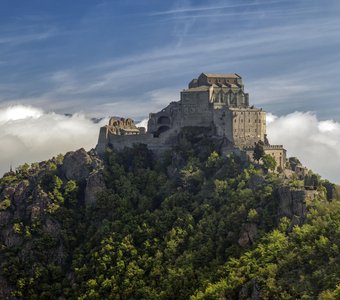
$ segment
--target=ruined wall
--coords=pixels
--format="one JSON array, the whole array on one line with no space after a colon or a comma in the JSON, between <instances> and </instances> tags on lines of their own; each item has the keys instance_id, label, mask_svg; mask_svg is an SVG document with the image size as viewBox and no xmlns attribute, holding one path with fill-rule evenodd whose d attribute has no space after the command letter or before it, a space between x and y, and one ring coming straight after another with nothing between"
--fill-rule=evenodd
<instances>
[{"instance_id":1,"label":"ruined wall","mask_svg":"<svg viewBox=\"0 0 340 300\"><path fill-rule=\"evenodd\" d=\"M150 133L135 135L115 135L110 133L106 127L101 127L100 132L99 139L96 148L97 153L101 155L105 153L106 146L110 146L117 150L122 150L126 147L131 147L135 144L147 144L149 149L153 151L157 154L169 149L175 144L176 139L175 139L178 132L176 129L171 129L168 131L163 133L157 137Z\"/></svg>"},{"instance_id":2,"label":"ruined wall","mask_svg":"<svg viewBox=\"0 0 340 300\"><path fill-rule=\"evenodd\" d=\"M178 102L171 102L167 107L156 113L150 113L149 117L148 126L148 130L146 130L150 133L160 132L164 132L166 128L170 129L171 128L179 127L180 125L180 114L181 104Z\"/></svg>"}]
</instances>

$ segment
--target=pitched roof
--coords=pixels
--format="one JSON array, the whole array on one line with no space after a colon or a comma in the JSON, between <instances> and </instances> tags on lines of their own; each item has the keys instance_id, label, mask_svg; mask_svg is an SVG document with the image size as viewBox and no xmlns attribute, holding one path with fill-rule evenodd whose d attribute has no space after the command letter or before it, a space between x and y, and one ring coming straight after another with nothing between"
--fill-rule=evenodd
<instances>
[{"instance_id":1,"label":"pitched roof","mask_svg":"<svg viewBox=\"0 0 340 300\"><path fill-rule=\"evenodd\" d=\"M224 74L210 73L201 73L204 75L208 77L215 78L241 78L241 76L235 73L228 74Z\"/></svg>"}]
</instances>

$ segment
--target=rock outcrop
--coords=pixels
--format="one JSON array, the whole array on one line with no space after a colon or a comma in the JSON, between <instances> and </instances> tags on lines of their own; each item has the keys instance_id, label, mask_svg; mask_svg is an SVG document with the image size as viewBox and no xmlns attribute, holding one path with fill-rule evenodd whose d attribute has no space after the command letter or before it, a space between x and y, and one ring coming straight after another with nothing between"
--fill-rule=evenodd
<instances>
[{"instance_id":1,"label":"rock outcrop","mask_svg":"<svg viewBox=\"0 0 340 300\"><path fill-rule=\"evenodd\" d=\"M278 200L279 198L278 214L279 218L282 217L287 217L290 219L292 219L295 225L304 223L305 218L307 213L307 209L306 202L308 201L312 201L319 196L319 192L315 190L307 190L303 189L295 190L288 187L282 187L278 189Z\"/></svg>"},{"instance_id":2,"label":"rock outcrop","mask_svg":"<svg viewBox=\"0 0 340 300\"><path fill-rule=\"evenodd\" d=\"M251 246L254 242L255 238L257 234L257 225L254 223L247 223L245 224L244 224L240 234L240 236L238 240L238 244L243 248Z\"/></svg>"},{"instance_id":3,"label":"rock outcrop","mask_svg":"<svg viewBox=\"0 0 340 300\"><path fill-rule=\"evenodd\" d=\"M88 153L82 148L73 152L69 152L65 155L63 163L61 169L67 180L75 180L81 182L85 180L89 176L91 172L101 166L100 160L96 157L92 156Z\"/></svg>"},{"instance_id":4,"label":"rock outcrop","mask_svg":"<svg viewBox=\"0 0 340 300\"><path fill-rule=\"evenodd\" d=\"M21 247L17 257L19 261L27 261L35 247L43 247L44 257L52 264L61 265L65 263L68 254L63 242L65 233L56 219L54 214L58 213L59 201L67 201L66 185L72 180L78 188L75 205L91 205L95 203L97 194L106 187L102 171L103 163L94 153L86 152L83 148L79 150L67 153L62 162L55 159L25 167L22 171L15 173L7 173L0 185L0 249ZM12 290L6 281L0 275L0 298L5 300ZM0 268L3 269L6 261L0 254ZM34 231L34 238L31 236ZM54 190L58 187L58 191Z\"/></svg>"},{"instance_id":5,"label":"rock outcrop","mask_svg":"<svg viewBox=\"0 0 340 300\"><path fill-rule=\"evenodd\" d=\"M90 206L94 204L99 193L106 189L104 178L104 176L102 170L98 170L100 171L94 171L94 172L90 174L86 181L85 196L85 204L86 206Z\"/></svg>"},{"instance_id":6,"label":"rock outcrop","mask_svg":"<svg viewBox=\"0 0 340 300\"><path fill-rule=\"evenodd\" d=\"M255 279L252 279L245 284L244 284L239 293L238 299L241 300L259 300L261 299L260 294L260 289Z\"/></svg>"}]
</instances>

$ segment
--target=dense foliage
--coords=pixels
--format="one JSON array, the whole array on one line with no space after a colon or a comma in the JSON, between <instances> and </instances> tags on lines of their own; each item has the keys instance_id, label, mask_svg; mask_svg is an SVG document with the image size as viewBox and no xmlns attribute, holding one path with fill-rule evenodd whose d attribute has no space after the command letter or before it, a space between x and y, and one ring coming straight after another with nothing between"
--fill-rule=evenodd
<instances>
[{"instance_id":1,"label":"dense foliage","mask_svg":"<svg viewBox=\"0 0 340 300\"><path fill-rule=\"evenodd\" d=\"M59 165L61 161L50 162L37 184L39 190L27 195L27 202L38 193L49 198L47 213L57 234L47 228L46 223L39 219L27 218L13 220L13 231L24 240L21 247L1 247L0 257L3 262L0 274L12 286L12 297L31 299L55 299L62 297L69 299L234 299L258 290L263 299L336 299L340 294L339 280L340 214L340 203L321 196L308 204L309 214L304 225L296 226L287 218L279 218L277 189L284 185L297 185L301 182L285 182L279 175L266 172L272 166L269 160L267 169L260 166L247 165L234 156L222 157L213 148L203 153L181 145L173 152L156 159L144 145L118 153L109 150L105 159L105 181L107 189L99 194L96 204L86 207L82 201L83 193L81 184L75 181L65 181L60 174ZM0 182L0 191L11 182L27 180L32 169L26 166L13 175L2 178ZM16 210L8 198L0 203L0 210ZM253 235L247 234L248 239L243 245L239 240L251 226L255 231ZM326 194L326 185L321 180L316 187L321 195Z\"/></svg>"}]
</instances>

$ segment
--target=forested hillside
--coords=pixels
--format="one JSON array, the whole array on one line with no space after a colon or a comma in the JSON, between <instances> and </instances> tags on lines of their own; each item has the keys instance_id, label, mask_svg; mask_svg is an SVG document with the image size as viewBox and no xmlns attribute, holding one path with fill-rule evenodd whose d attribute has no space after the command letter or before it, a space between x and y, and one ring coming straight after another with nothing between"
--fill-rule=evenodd
<instances>
[{"instance_id":1,"label":"forested hillside","mask_svg":"<svg viewBox=\"0 0 340 300\"><path fill-rule=\"evenodd\" d=\"M0 264L0 299L340 299L340 263L339 258L340 236L340 203L337 197L336 186L315 176L312 188L304 189L304 182L296 179L286 179L280 174L273 174L262 166L241 162L237 156L221 156L214 141L202 139L194 140L184 137L177 148L161 157L155 157L143 144L119 153L109 149L104 159L99 159L95 154L80 150L42 163L22 166L15 172L7 173L0 181Z\"/></svg>"}]
</instances>

